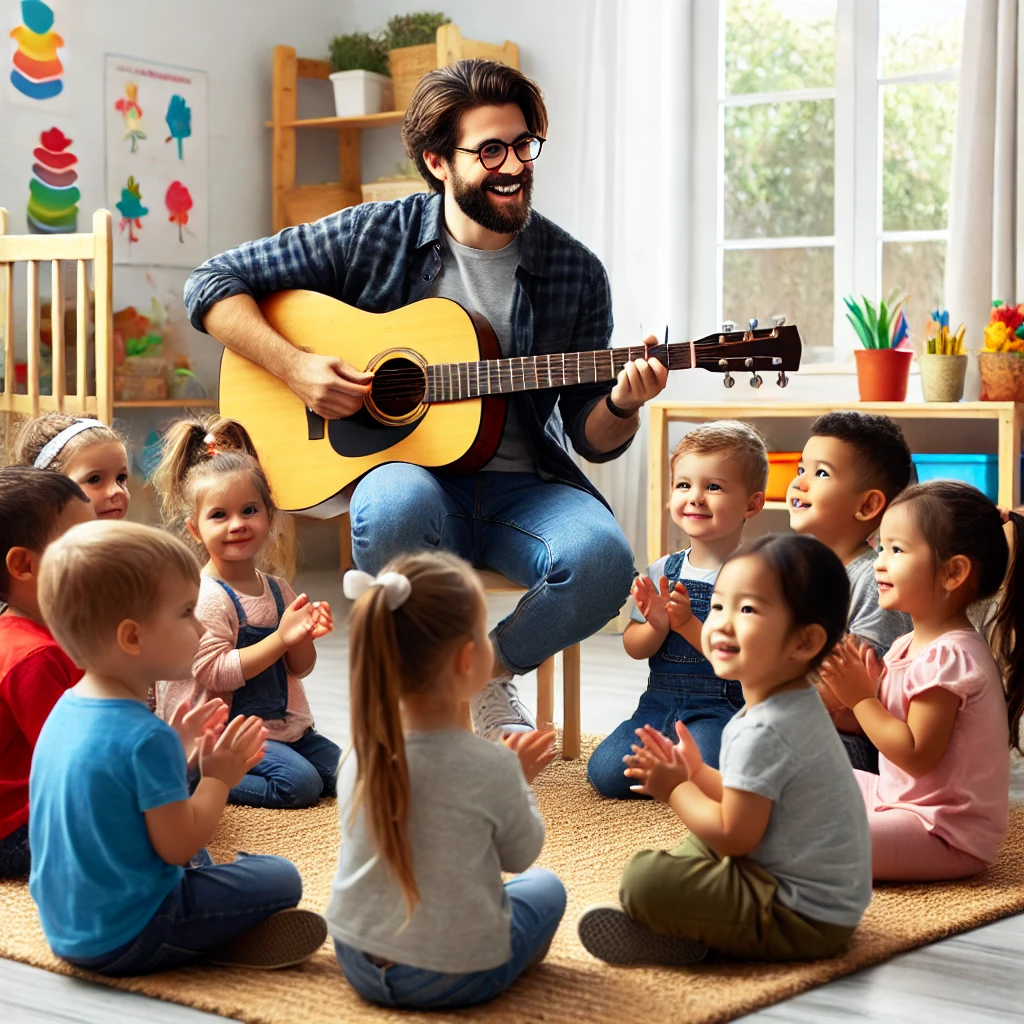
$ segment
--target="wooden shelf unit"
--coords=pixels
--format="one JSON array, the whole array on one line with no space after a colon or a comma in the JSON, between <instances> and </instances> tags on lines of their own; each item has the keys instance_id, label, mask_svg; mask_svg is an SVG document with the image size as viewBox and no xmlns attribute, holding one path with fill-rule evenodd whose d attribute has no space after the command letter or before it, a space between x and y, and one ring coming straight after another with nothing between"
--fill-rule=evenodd
<instances>
[{"instance_id":1,"label":"wooden shelf unit","mask_svg":"<svg viewBox=\"0 0 1024 1024\"><path fill-rule=\"evenodd\" d=\"M653 401L649 407L650 424L647 529L648 563L668 553L669 521L666 511L671 489L669 470L669 427L671 423L732 419L747 421L814 418L837 409L835 403L793 402L762 402L745 404L738 402L703 403L682 401ZM1024 404L1009 402L978 402L926 403L897 402L875 403L853 402L847 407L857 411L888 415L895 420L988 420L996 423L999 483L998 503L1006 508L1020 505L1021 436L1024 425ZM766 502L765 509L783 511L788 507L784 501ZM952 452L957 450L954 438Z\"/></svg>"},{"instance_id":2,"label":"wooden shelf unit","mask_svg":"<svg viewBox=\"0 0 1024 1024\"><path fill-rule=\"evenodd\" d=\"M141 409L145 408L160 409L216 409L218 404L216 398L203 397L205 398L181 399L174 398L154 400L114 400L113 409Z\"/></svg>"}]
</instances>

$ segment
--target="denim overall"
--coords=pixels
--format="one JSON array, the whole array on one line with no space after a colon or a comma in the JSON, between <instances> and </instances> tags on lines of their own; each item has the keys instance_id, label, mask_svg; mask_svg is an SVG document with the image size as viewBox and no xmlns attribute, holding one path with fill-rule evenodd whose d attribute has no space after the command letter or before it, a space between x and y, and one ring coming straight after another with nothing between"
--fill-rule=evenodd
<instances>
[{"instance_id":1,"label":"denim overall","mask_svg":"<svg viewBox=\"0 0 1024 1024\"><path fill-rule=\"evenodd\" d=\"M282 658L237 689L232 696L231 715L259 716L265 720L285 719L288 701L288 681L286 664ZM230 598L237 614L239 626L236 650L253 645L274 633L284 611L284 602L279 585L271 576L265 576L266 583L274 599L277 611L277 621L273 626L259 627L250 624L239 600L232 588L222 580L216 579Z\"/></svg>"},{"instance_id":2,"label":"denim overall","mask_svg":"<svg viewBox=\"0 0 1024 1024\"><path fill-rule=\"evenodd\" d=\"M712 767L718 768L721 733L729 719L744 705L741 683L719 679L707 658L679 634L671 629L660 649L649 660L650 675L647 689L631 719L621 724L596 749L588 764L588 778L601 795L620 798L636 795L629 790L632 780L623 776L623 758L637 740L634 729L649 724L676 741L675 720L680 720L689 728L706 762ZM684 563L684 551L669 555L664 568L670 589L680 581L688 592L693 615L702 622L708 617L713 585L703 581L678 578Z\"/></svg>"}]
</instances>

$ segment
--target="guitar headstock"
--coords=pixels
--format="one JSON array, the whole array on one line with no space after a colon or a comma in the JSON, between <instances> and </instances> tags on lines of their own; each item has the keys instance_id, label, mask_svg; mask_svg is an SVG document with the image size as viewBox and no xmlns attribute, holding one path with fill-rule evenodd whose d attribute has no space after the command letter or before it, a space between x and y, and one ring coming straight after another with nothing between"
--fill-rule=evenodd
<instances>
[{"instance_id":1,"label":"guitar headstock","mask_svg":"<svg viewBox=\"0 0 1024 1024\"><path fill-rule=\"evenodd\" d=\"M788 384L787 372L799 369L802 353L802 343L796 325L785 325L785 316L774 316L771 327L759 327L757 319L751 319L746 330L738 330L732 321L723 322L721 331L694 342L698 367L724 375L723 383L729 389L736 383L732 373L751 372L750 387L759 388L763 382L760 372L777 372L776 384L784 389Z\"/></svg>"}]
</instances>

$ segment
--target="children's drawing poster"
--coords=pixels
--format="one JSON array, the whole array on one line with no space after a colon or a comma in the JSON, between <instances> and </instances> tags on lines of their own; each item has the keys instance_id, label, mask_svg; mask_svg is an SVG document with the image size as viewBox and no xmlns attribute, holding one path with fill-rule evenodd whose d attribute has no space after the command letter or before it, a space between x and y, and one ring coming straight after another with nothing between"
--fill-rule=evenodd
<instances>
[{"instance_id":1,"label":"children's drawing poster","mask_svg":"<svg viewBox=\"0 0 1024 1024\"><path fill-rule=\"evenodd\" d=\"M74 0L3 0L3 18L2 31L8 42L3 96L10 105L35 110L44 116L70 111L70 83L68 77L68 56L75 46Z\"/></svg>"},{"instance_id":2,"label":"children's drawing poster","mask_svg":"<svg viewBox=\"0 0 1024 1024\"><path fill-rule=\"evenodd\" d=\"M107 200L113 216L115 263L194 267L208 256L208 216L207 73L110 54L106 55L105 110Z\"/></svg>"}]
</instances>

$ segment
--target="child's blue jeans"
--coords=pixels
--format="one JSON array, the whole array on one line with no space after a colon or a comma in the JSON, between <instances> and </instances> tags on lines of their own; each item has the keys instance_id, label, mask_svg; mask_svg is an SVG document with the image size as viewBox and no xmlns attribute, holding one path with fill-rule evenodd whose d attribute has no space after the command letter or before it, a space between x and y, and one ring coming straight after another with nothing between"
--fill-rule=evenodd
<instances>
[{"instance_id":1,"label":"child's blue jeans","mask_svg":"<svg viewBox=\"0 0 1024 1024\"><path fill-rule=\"evenodd\" d=\"M0 840L0 878L14 878L25 877L30 873L31 863L28 829L29 825L25 824Z\"/></svg>"},{"instance_id":2,"label":"child's blue jeans","mask_svg":"<svg viewBox=\"0 0 1024 1024\"><path fill-rule=\"evenodd\" d=\"M170 969L200 960L206 953L236 938L278 911L296 906L302 894L302 882L298 870L290 861L277 856L240 854L234 863L185 868L184 877L166 898L145 928L129 942L102 955L89 958L64 958L76 966L108 976L134 976Z\"/></svg>"},{"instance_id":3,"label":"child's blue jeans","mask_svg":"<svg viewBox=\"0 0 1024 1024\"><path fill-rule=\"evenodd\" d=\"M229 803L265 808L302 808L315 805L321 795L329 797L336 795L336 774L341 753L337 745L313 729L309 729L300 739L292 743L267 741L263 758L230 792Z\"/></svg>"},{"instance_id":4,"label":"child's blue jeans","mask_svg":"<svg viewBox=\"0 0 1024 1024\"><path fill-rule=\"evenodd\" d=\"M347 980L364 999L384 1006L421 1009L453 1009L473 1006L493 999L505 992L529 967L543 958L565 911L566 893L563 884L551 871L533 868L504 883L511 906L511 958L499 967L463 974L438 972L402 965L378 966L365 954L341 942L335 941L337 959Z\"/></svg>"},{"instance_id":5,"label":"child's blue jeans","mask_svg":"<svg viewBox=\"0 0 1024 1024\"><path fill-rule=\"evenodd\" d=\"M721 680L710 676L704 679L695 676L681 677L677 686L667 682L667 674L659 674L657 683L652 683L642 696L632 717L621 724L601 742L589 759L587 770L588 779L601 796L620 799L635 797L639 795L629 790L634 781L625 776L623 758L631 752L631 745L637 743L636 729L649 724L674 742L678 739L674 724L678 719L686 725L698 746L705 762L711 767L718 768L722 732L726 724L744 704L742 689L738 682Z\"/></svg>"}]
</instances>

